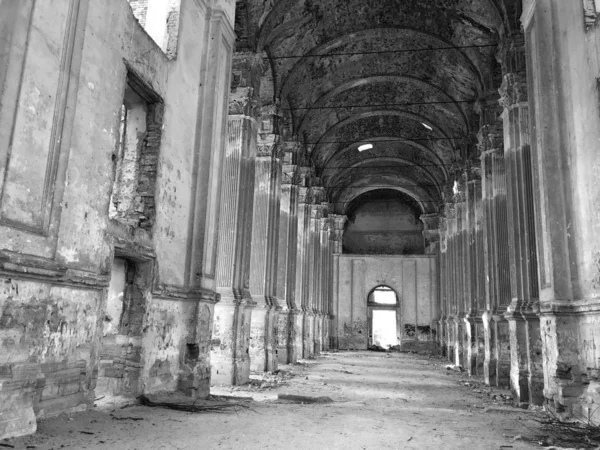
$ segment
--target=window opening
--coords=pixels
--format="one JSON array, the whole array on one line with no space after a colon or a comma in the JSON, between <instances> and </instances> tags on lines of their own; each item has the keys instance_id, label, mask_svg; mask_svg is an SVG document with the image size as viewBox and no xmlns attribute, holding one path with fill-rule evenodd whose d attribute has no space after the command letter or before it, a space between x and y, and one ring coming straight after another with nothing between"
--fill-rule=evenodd
<instances>
[{"instance_id":1,"label":"window opening","mask_svg":"<svg viewBox=\"0 0 600 450\"><path fill-rule=\"evenodd\" d=\"M180 10L180 0L128 0L134 15L140 24L153 40L161 49L169 59L175 59L177 52L177 45L179 28Z\"/></svg>"},{"instance_id":2,"label":"window opening","mask_svg":"<svg viewBox=\"0 0 600 450\"><path fill-rule=\"evenodd\" d=\"M128 74L122 105L119 110L118 119L119 134L113 159L115 166L115 175L109 210L109 217L130 226L150 230L153 226L155 214L155 194L159 148L161 139L163 106L162 100L153 92L142 84L132 73Z\"/></svg>"},{"instance_id":3,"label":"window opening","mask_svg":"<svg viewBox=\"0 0 600 450\"><path fill-rule=\"evenodd\" d=\"M597 22L600 11L600 0L583 0L584 15L585 19L586 28L589 29L593 27Z\"/></svg>"},{"instance_id":4,"label":"window opening","mask_svg":"<svg viewBox=\"0 0 600 450\"><path fill-rule=\"evenodd\" d=\"M394 290L388 287L381 286L374 289L369 298L369 303L377 304L382 305L396 305L397 301L396 294Z\"/></svg>"}]
</instances>

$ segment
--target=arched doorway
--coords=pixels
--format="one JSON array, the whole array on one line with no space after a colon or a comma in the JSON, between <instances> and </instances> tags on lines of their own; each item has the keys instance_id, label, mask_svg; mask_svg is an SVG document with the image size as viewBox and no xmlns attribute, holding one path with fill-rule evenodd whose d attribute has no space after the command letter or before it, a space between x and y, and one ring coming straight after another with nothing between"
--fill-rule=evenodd
<instances>
[{"instance_id":1,"label":"arched doorway","mask_svg":"<svg viewBox=\"0 0 600 450\"><path fill-rule=\"evenodd\" d=\"M367 308L369 332L369 338L368 345L380 347L386 349L399 344L400 340L399 324L401 323L400 316L400 305L398 296L394 290L390 287L385 285L381 285L374 288L369 294L367 300Z\"/></svg>"}]
</instances>

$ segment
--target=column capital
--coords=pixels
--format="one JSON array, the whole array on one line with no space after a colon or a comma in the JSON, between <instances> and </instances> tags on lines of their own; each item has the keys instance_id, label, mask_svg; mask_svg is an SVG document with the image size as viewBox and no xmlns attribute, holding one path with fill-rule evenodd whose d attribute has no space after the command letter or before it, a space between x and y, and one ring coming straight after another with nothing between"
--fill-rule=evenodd
<instances>
[{"instance_id":1,"label":"column capital","mask_svg":"<svg viewBox=\"0 0 600 450\"><path fill-rule=\"evenodd\" d=\"M298 166L297 170L299 178L299 182L301 186L305 186L306 187L310 185L310 181L314 176L314 169L310 167L304 166Z\"/></svg>"},{"instance_id":2,"label":"column capital","mask_svg":"<svg viewBox=\"0 0 600 450\"><path fill-rule=\"evenodd\" d=\"M314 203L310 205L310 211L311 215L310 216L311 220L319 220L321 217L321 209L320 209L318 204L314 204Z\"/></svg>"},{"instance_id":3,"label":"column capital","mask_svg":"<svg viewBox=\"0 0 600 450\"><path fill-rule=\"evenodd\" d=\"M343 230L344 226L348 219L346 215L330 214L329 213L329 218L331 222L331 227L334 229L339 230Z\"/></svg>"},{"instance_id":4,"label":"column capital","mask_svg":"<svg viewBox=\"0 0 600 450\"><path fill-rule=\"evenodd\" d=\"M424 223L424 228L422 233L424 238L427 242L427 245L439 241L440 237L439 227L440 219L440 215L436 213L431 214L422 214L419 219Z\"/></svg>"},{"instance_id":5,"label":"column capital","mask_svg":"<svg viewBox=\"0 0 600 450\"><path fill-rule=\"evenodd\" d=\"M325 190L325 188L320 186L312 186L311 191L313 198L314 203L317 204L323 203L326 197Z\"/></svg>"},{"instance_id":6,"label":"column capital","mask_svg":"<svg viewBox=\"0 0 600 450\"><path fill-rule=\"evenodd\" d=\"M527 84L524 74L514 73L507 73L503 78L501 86L498 90L500 95L499 104L505 109L509 109L523 104L527 104L528 97Z\"/></svg>"},{"instance_id":7,"label":"column capital","mask_svg":"<svg viewBox=\"0 0 600 450\"><path fill-rule=\"evenodd\" d=\"M297 172L298 167L296 165L288 164L283 164L282 169L282 174L281 185L296 185L299 183L300 179L298 175L298 170Z\"/></svg>"},{"instance_id":8,"label":"column capital","mask_svg":"<svg viewBox=\"0 0 600 450\"><path fill-rule=\"evenodd\" d=\"M515 28L512 32L507 34L501 39L497 48L496 57L497 60L501 65L503 73L519 72L525 70L526 63L525 46L525 36L520 26L515 26Z\"/></svg>"},{"instance_id":9,"label":"column capital","mask_svg":"<svg viewBox=\"0 0 600 450\"><path fill-rule=\"evenodd\" d=\"M299 186L299 203L302 204L310 204L312 201L311 189L303 186Z\"/></svg>"},{"instance_id":10,"label":"column capital","mask_svg":"<svg viewBox=\"0 0 600 450\"><path fill-rule=\"evenodd\" d=\"M419 217L422 222L423 222L425 231L426 230L433 230L439 228L440 216L438 213L433 213L431 214L423 214Z\"/></svg>"},{"instance_id":11,"label":"column capital","mask_svg":"<svg viewBox=\"0 0 600 450\"><path fill-rule=\"evenodd\" d=\"M329 231L330 223L328 217L321 217L320 222L321 230L324 231Z\"/></svg>"},{"instance_id":12,"label":"column capital","mask_svg":"<svg viewBox=\"0 0 600 450\"><path fill-rule=\"evenodd\" d=\"M326 218L328 214L329 204L327 203L316 203L311 205L311 218L319 220L324 219Z\"/></svg>"},{"instance_id":13,"label":"column capital","mask_svg":"<svg viewBox=\"0 0 600 450\"><path fill-rule=\"evenodd\" d=\"M268 133L259 133L257 141L257 157L268 157L275 158L280 150L280 144L281 144L279 135Z\"/></svg>"},{"instance_id":14,"label":"column capital","mask_svg":"<svg viewBox=\"0 0 600 450\"><path fill-rule=\"evenodd\" d=\"M469 174L468 183L472 183L476 184L477 183L481 183L481 165L476 165L478 166L472 165L469 170Z\"/></svg>"},{"instance_id":15,"label":"column capital","mask_svg":"<svg viewBox=\"0 0 600 450\"><path fill-rule=\"evenodd\" d=\"M491 125L485 125L481 127L477 135L478 142L477 147L481 155L485 154L487 152L504 148L504 132L502 122L498 121Z\"/></svg>"}]
</instances>

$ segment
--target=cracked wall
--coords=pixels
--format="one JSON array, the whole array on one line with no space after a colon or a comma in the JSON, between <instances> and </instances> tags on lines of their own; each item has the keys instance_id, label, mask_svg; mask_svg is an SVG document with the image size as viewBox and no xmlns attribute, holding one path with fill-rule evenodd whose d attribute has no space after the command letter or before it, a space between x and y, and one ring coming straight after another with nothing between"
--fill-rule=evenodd
<instances>
[{"instance_id":1,"label":"cracked wall","mask_svg":"<svg viewBox=\"0 0 600 450\"><path fill-rule=\"evenodd\" d=\"M212 145L203 145L211 151L196 152L200 139L209 140L219 127L198 133L198 119L213 96L227 96L225 85L201 92L205 77L227 76L227 65L202 69L210 43L204 40L209 28L219 46L211 51L227 62L233 37L229 0L213 2L213 21L206 20L211 13L195 2L183 1L181 15L170 14L167 27L179 35L171 43L178 51L167 56L145 32L126 0L72 0L55 3L28 1L0 2L0 26L5 52L0 52L0 143L0 438L35 432L37 418L91 407L96 389L112 395L128 395L180 388L192 396L207 396L210 380L209 349L215 291L190 282L191 248L202 247L191 231L190 216L197 214L197 223L214 219L216 213L206 210L210 174L193 169L201 163L203 168L219 167L218 158L212 158ZM130 133L133 166L126 196L121 196L122 215L108 214L120 189L116 166L126 85L133 85L144 106L131 113L142 127ZM122 267L123 261L136 268L132 279Z\"/></svg>"}]
</instances>

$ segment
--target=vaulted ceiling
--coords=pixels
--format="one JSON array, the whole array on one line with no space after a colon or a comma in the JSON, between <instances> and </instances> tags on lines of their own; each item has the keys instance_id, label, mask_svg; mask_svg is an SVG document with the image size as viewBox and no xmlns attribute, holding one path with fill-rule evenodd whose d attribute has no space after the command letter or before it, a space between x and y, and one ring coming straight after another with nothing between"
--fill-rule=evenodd
<instances>
[{"instance_id":1,"label":"vaulted ceiling","mask_svg":"<svg viewBox=\"0 0 600 450\"><path fill-rule=\"evenodd\" d=\"M301 143L317 172L332 204L342 214L358 195L381 189L395 189L408 195L417 202L425 213L436 211L451 171L461 165L474 149L475 136L479 127L479 117L476 111L477 101L498 82L497 45L510 14L502 0L238 0L244 21L241 45L267 55L271 65L270 86L275 101L291 123L291 132ZM359 153L358 146L371 143L372 149Z\"/></svg>"}]
</instances>

